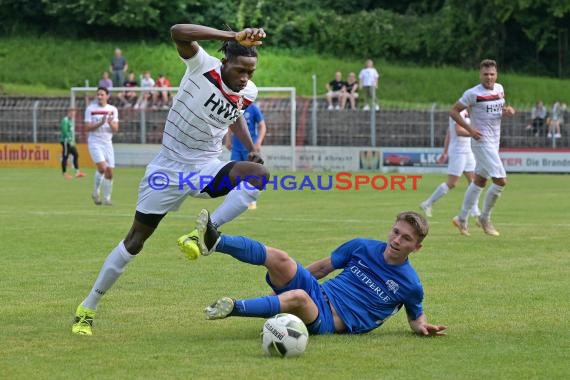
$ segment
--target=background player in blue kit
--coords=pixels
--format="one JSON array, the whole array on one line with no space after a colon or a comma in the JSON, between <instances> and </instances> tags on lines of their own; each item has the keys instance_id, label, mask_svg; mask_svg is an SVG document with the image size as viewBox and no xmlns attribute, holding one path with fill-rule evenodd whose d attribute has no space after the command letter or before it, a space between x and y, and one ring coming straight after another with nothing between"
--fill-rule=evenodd
<instances>
[{"instance_id":1,"label":"background player in blue kit","mask_svg":"<svg viewBox=\"0 0 570 380\"><path fill-rule=\"evenodd\" d=\"M408 260L408 256L422 247L421 243L428 232L428 224L425 218L416 212L409 211L400 213L388 235L387 242L362 238L350 240L333 251L331 255L312 264L305 268L283 251L269 247L247 237L221 235L210 221L208 211L202 210L197 220L200 252L205 256L215 251L227 254L240 261L255 265L264 265L267 269L266 280L276 295L234 300L228 297L221 298L205 309L206 319L219 319L231 316L262 317L267 318L279 313L292 313L302 319L311 334L346 333L365 333L378 327L405 306L411 330L420 335L444 335L447 326L429 324L423 311L422 302L424 294L420 279ZM317 281L337 269L342 271L336 276L321 283Z\"/></svg>"},{"instance_id":2,"label":"background player in blue kit","mask_svg":"<svg viewBox=\"0 0 570 380\"><path fill-rule=\"evenodd\" d=\"M254 102L248 106L243 115L247 124L250 136L254 144L254 151L260 154L262 144L266 134L267 128L262 111L259 108ZM250 151L229 128L225 138L226 144L226 148L231 151L231 161L248 161L248 156ZM257 209L257 203L254 199L248 206L249 209Z\"/></svg>"}]
</instances>

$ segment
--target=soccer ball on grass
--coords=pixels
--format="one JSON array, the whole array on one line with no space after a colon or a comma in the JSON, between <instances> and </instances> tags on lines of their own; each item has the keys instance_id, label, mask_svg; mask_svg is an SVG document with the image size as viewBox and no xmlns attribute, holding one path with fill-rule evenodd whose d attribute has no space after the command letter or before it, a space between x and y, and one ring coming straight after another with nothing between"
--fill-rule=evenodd
<instances>
[{"instance_id":1,"label":"soccer ball on grass","mask_svg":"<svg viewBox=\"0 0 570 380\"><path fill-rule=\"evenodd\" d=\"M265 321L261 335L262 345L262 349L266 356L287 357L293 357L301 355L305 351L308 341L309 334L305 325L298 317L292 314L284 313L280 313Z\"/></svg>"}]
</instances>

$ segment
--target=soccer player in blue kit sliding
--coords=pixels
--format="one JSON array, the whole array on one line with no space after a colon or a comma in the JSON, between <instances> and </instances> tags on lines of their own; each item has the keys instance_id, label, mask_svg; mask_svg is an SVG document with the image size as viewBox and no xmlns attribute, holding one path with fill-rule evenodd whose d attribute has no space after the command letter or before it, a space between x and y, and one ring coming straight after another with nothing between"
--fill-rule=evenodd
<instances>
[{"instance_id":1,"label":"soccer player in blue kit sliding","mask_svg":"<svg viewBox=\"0 0 570 380\"><path fill-rule=\"evenodd\" d=\"M428 224L425 218L416 212L409 211L398 214L386 241L358 238L348 241L333 251L331 255L316 262L305 268L282 250L266 246L259 242L242 236L222 235L211 222L207 210L202 210L197 219L198 245L202 256L208 256L215 251L227 254L242 262L254 265L264 265L267 269L266 281L276 295L245 299L220 298L205 309L206 318L212 320L234 316L267 318L280 313L290 313L299 317L306 324L310 334L350 333L354 334L365 333L379 327L404 306L411 329L421 336L443 336L448 326L429 324L422 306L424 292L419 277L409 261L408 256L422 247L422 242L428 232ZM321 283L317 281L336 270L342 270L338 275Z\"/></svg>"}]
</instances>

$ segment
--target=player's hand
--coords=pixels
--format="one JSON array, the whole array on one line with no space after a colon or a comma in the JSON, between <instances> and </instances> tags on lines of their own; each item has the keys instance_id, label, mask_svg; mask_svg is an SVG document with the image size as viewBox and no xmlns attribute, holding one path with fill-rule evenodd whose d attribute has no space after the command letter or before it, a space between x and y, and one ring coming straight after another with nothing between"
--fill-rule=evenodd
<instances>
[{"instance_id":1,"label":"player's hand","mask_svg":"<svg viewBox=\"0 0 570 380\"><path fill-rule=\"evenodd\" d=\"M472 129L471 132L471 137L476 140L480 140L482 136L481 132L478 130Z\"/></svg>"},{"instance_id":2,"label":"player's hand","mask_svg":"<svg viewBox=\"0 0 570 380\"><path fill-rule=\"evenodd\" d=\"M255 162L253 163L258 163L263 165L264 161L258 152L249 152L248 157L248 161Z\"/></svg>"},{"instance_id":3,"label":"player's hand","mask_svg":"<svg viewBox=\"0 0 570 380\"><path fill-rule=\"evenodd\" d=\"M515 114L515 109L511 106L507 106L503 108L503 115L510 116L514 116Z\"/></svg>"},{"instance_id":4,"label":"player's hand","mask_svg":"<svg viewBox=\"0 0 570 380\"><path fill-rule=\"evenodd\" d=\"M262 44L262 39L266 37L266 34L262 28L247 28L235 34L235 40L240 44L247 47L258 46Z\"/></svg>"},{"instance_id":5,"label":"player's hand","mask_svg":"<svg viewBox=\"0 0 570 380\"><path fill-rule=\"evenodd\" d=\"M437 161L439 164L443 164L447 161L448 155L447 153L442 153L439 157Z\"/></svg>"},{"instance_id":6,"label":"player's hand","mask_svg":"<svg viewBox=\"0 0 570 380\"><path fill-rule=\"evenodd\" d=\"M113 113L109 113L106 118L105 120L107 123L111 123L114 119L114 117Z\"/></svg>"},{"instance_id":7,"label":"player's hand","mask_svg":"<svg viewBox=\"0 0 570 380\"><path fill-rule=\"evenodd\" d=\"M419 327L419 331L416 332L419 334L425 336L441 336L446 335L447 326L443 325L437 325L425 324L420 326Z\"/></svg>"}]
</instances>

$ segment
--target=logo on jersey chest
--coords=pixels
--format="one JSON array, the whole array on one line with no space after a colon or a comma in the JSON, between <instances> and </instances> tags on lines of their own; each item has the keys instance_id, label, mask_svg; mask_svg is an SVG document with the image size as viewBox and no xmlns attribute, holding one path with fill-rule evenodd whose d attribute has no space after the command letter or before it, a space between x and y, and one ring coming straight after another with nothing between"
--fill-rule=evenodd
<instances>
[{"instance_id":1,"label":"logo on jersey chest","mask_svg":"<svg viewBox=\"0 0 570 380\"><path fill-rule=\"evenodd\" d=\"M213 92L203 105L207 109L211 112L210 117L214 120L219 122L221 118L230 123L234 122L239 116L239 111L241 110L241 106L243 106L243 102L241 96L237 107L233 104L222 98L218 96Z\"/></svg>"}]
</instances>

